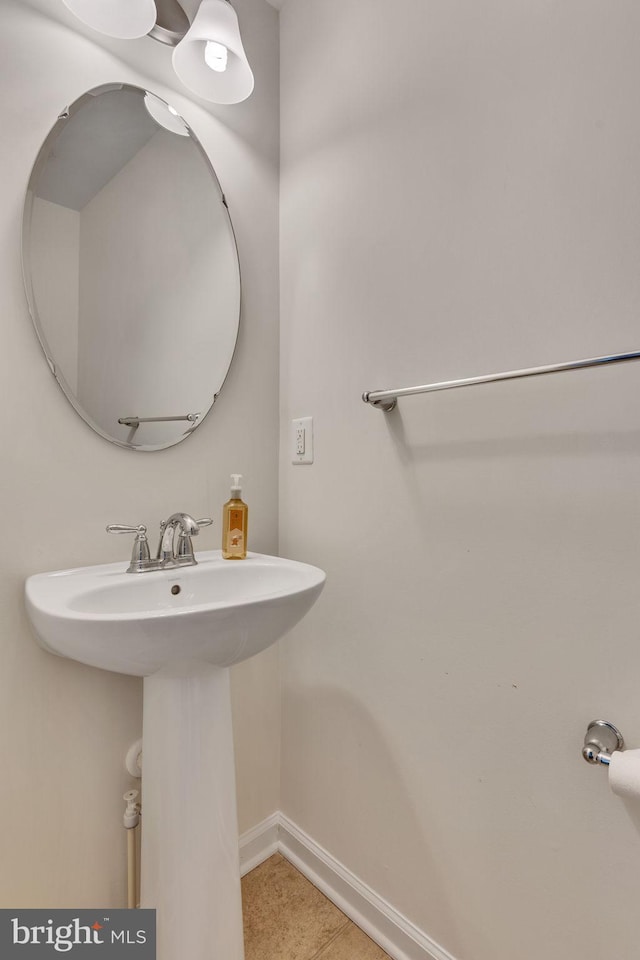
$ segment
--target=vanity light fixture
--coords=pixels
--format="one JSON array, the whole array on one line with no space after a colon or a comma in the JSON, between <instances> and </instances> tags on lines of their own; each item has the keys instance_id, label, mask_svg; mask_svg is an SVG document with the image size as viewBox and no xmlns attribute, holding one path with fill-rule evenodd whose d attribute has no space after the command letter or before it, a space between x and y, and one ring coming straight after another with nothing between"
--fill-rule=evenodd
<instances>
[{"instance_id":1,"label":"vanity light fixture","mask_svg":"<svg viewBox=\"0 0 640 960\"><path fill-rule=\"evenodd\" d=\"M133 39L147 35L156 40L175 47L172 59L174 70L181 81L190 91L205 100L221 104L231 104L243 101L251 94L254 86L254 78L243 47L237 16L229 0L61 0L85 24L103 34L120 39Z\"/></svg>"}]
</instances>

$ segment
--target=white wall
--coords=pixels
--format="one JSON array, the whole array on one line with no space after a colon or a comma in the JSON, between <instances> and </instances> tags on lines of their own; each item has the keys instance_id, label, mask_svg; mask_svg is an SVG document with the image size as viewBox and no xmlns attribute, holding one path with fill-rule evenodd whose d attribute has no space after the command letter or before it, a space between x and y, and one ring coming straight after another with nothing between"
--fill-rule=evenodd
<instances>
[{"instance_id":1,"label":"white wall","mask_svg":"<svg viewBox=\"0 0 640 960\"><path fill-rule=\"evenodd\" d=\"M3 769L0 779L0 905L7 907L124 905L125 853L121 795L130 784L123 767L124 752L141 730L141 685L138 681L56 659L36 647L23 607L24 578L34 572L112 560L127 561L130 544L103 531L109 521L156 523L177 509L218 517L232 470L245 474L254 550L273 551L277 544L277 134L277 14L261 0L239 0L236 6L243 25L243 38L257 76L256 93L244 106L208 110L172 89L168 49L149 40L99 46L70 29L75 20L63 6L44 0L3 0L0 13L2 32L3 149L0 153L0 310L3 346L0 351L2 468L2 502L6 517L4 546L0 553L0 755ZM94 434L73 411L48 370L30 322L21 278L20 249L22 208L31 166L59 111L88 88L116 80L142 84L173 101L203 142L223 183L237 234L244 276L244 305L238 355L215 411L189 440L167 451L142 455L115 447ZM241 830L251 826L278 807L278 706L277 651L271 651L234 671L233 682ZM201 547L218 546L220 525L203 531ZM37 13L37 6L61 17L59 22ZM111 49L139 64L136 70Z\"/></svg>"},{"instance_id":2,"label":"white wall","mask_svg":"<svg viewBox=\"0 0 640 960\"><path fill-rule=\"evenodd\" d=\"M635 349L640 341L640 121L638 112L640 9L636 3L413 0L294 0L281 12L281 301L281 551L327 569L325 595L284 646L282 810L317 841L460 960L636 959L639 835L621 802L609 792L605 770L587 767L579 753L588 721L600 715L620 725L632 746L640 745L638 609L640 451L638 425L638 366L630 365L405 399L389 418L361 403L361 391L416 384ZM287 442L291 417L314 416L316 464L291 466Z\"/></svg>"}]
</instances>

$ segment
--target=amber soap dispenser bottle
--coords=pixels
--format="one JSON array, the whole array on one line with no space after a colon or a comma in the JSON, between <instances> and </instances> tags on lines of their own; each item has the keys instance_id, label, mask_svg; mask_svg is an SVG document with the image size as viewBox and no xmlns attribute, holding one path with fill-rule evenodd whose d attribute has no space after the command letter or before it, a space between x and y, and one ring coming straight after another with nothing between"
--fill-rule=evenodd
<instances>
[{"instance_id":1,"label":"amber soap dispenser bottle","mask_svg":"<svg viewBox=\"0 0 640 960\"><path fill-rule=\"evenodd\" d=\"M223 505L222 542L222 557L228 560L245 559L247 554L247 541L248 507L241 498L242 491L240 483L242 476L238 474L231 474L232 483L230 500Z\"/></svg>"}]
</instances>

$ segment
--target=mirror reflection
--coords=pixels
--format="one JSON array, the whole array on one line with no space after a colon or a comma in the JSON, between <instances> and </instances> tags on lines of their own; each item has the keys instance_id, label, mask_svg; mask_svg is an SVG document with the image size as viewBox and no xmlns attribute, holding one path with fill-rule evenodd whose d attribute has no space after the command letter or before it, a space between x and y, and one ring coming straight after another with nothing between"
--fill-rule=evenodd
<instances>
[{"instance_id":1,"label":"mirror reflection","mask_svg":"<svg viewBox=\"0 0 640 960\"><path fill-rule=\"evenodd\" d=\"M211 408L226 377L236 344L240 307L240 280L236 245L224 197L207 157L185 122L163 101L131 85L110 85L86 93L61 116L42 147L31 176L25 208L23 247L26 290L33 319L49 365L74 408L97 432L113 442L138 450L159 450L188 437Z\"/></svg>"}]
</instances>

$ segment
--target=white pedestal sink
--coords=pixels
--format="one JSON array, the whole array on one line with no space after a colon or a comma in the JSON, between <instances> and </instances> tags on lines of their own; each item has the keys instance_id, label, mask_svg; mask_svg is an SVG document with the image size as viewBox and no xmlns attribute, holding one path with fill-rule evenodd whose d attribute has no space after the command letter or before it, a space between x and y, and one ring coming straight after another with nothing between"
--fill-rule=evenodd
<instances>
[{"instance_id":1,"label":"white pedestal sink","mask_svg":"<svg viewBox=\"0 0 640 960\"><path fill-rule=\"evenodd\" d=\"M326 574L314 566L252 553L243 561L223 561L219 550L198 554L198 565L137 574L125 574L126 564L111 564L35 575L26 581L26 606L40 644L49 652L107 670L144 677L143 763L142 906L157 909L158 960L244 960L234 765L228 667L263 650L292 628L308 611L321 592Z\"/></svg>"}]
</instances>

